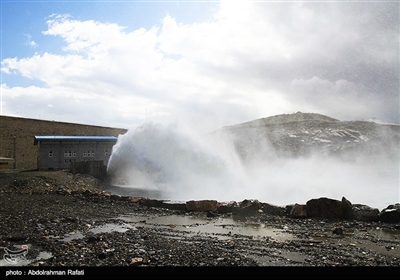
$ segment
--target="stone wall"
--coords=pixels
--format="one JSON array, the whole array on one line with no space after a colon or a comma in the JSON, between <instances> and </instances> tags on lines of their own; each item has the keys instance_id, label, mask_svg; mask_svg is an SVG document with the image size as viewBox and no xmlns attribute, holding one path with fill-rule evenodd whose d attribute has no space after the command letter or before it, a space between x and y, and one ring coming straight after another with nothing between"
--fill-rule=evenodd
<instances>
[{"instance_id":1,"label":"stone wall","mask_svg":"<svg viewBox=\"0 0 400 280\"><path fill-rule=\"evenodd\" d=\"M34 144L34 136L37 135L84 136L113 136L118 137L118 135L126 133L128 129L86 125L82 124L60 122L14 117L4 116L0 116L0 157L12 158L15 160L12 167L19 170L34 170L38 168L37 161L39 153L39 146Z\"/></svg>"}]
</instances>

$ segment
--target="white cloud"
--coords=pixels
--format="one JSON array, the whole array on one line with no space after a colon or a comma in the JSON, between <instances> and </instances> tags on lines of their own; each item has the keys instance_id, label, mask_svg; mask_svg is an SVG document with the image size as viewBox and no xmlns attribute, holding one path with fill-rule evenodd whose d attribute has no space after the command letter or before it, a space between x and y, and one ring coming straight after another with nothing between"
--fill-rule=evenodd
<instances>
[{"instance_id":1,"label":"white cloud","mask_svg":"<svg viewBox=\"0 0 400 280\"><path fill-rule=\"evenodd\" d=\"M379 112L384 110L382 102L377 98L372 96L370 92L361 85L358 85L343 79L335 81L324 80L315 76L312 78L307 80L301 79L294 79L291 84L291 98L300 104L304 104L311 111L319 113L324 113L330 116L345 120L357 119L360 116L369 116L370 112L373 111Z\"/></svg>"},{"instance_id":2,"label":"white cloud","mask_svg":"<svg viewBox=\"0 0 400 280\"><path fill-rule=\"evenodd\" d=\"M39 47L38 46L38 45L33 39L32 41L32 36L28 34L24 35L27 37L27 40L25 44L33 48Z\"/></svg>"},{"instance_id":3,"label":"white cloud","mask_svg":"<svg viewBox=\"0 0 400 280\"><path fill-rule=\"evenodd\" d=\"M204 130L216 129L221 126L276 114L310 110L339 118L355 118L362 119L374 117L390 122L398 121L398 107L393 101L398 94L398 44L398 19L394 19L393 2L380 5L372 3L324 3L229 1L222 1L219 9L211 20L199 23L185 24L168 14L160 21L160 25L147 30L143 28L128 32L126 28L113 23L105 23L92 20L80 21L68 15L52 15L47 22L48 28L42 35L60 37L65 43L62 53L40 52L25 58L5 58L2 62L2 73L9 75L19 75L44 82L45 86L41 88L3 88L4 108L11 114L16 114L15 104L33 103L37 105L36 112L25 111L28 117L34 117L38 110L43 117L48 113L50 118L61 114L66 117L71 114L85 123L103 120L111 125L127 126L150 120L165 122L183 118ZM63 104L67 104L61 112L56 110ZM42 101L55 107L40 105Z\"/></svg>"}]
</instances>

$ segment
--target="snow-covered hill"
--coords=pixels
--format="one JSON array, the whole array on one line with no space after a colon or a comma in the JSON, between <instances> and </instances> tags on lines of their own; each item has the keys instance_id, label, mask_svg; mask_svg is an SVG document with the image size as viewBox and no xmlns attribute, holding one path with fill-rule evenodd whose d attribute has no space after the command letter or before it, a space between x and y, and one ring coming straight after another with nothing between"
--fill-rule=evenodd
<instances>
[{"instance_id":1,"label":"snow-covered hill","mask_svg":"<svg viewBox=\"0 0 400 280\"><path fill-rule=\"evenodd\" d=\"M361 156L372 160L378 158L399 159L400 126L391 124L381 124L369 121L341 121L323 115L312 113L298 113L279 115L225 127L213 132L211 135L229 138L233 141L236 150L244 160L250 160L255 158L290 157L296 157L316 155L339 157L348 160L354 160Z\"/></svg>"}]
</instances>

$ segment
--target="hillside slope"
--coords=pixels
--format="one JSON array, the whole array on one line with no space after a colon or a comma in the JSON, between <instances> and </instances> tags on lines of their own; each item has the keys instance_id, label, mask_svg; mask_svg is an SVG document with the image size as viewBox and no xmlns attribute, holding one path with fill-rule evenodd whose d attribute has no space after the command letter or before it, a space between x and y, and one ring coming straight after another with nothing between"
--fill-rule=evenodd
<instances>
[{"instance_id":1,"label":"hillside slope","mask_svg":"<svg viewBox=\"0 0 400 280\"><path fill-rule=\"evenodd\" d=\"M399 155L400 131L400 125L380 124L368 121L342 121L323 115L312 113L298 113L279 115L225 127L211 133L222 137L229 137L233 143L238 154L245 160L249 160L255 157L269 158L278 157L293 157L317 155L338 157L349 160L361 155L371 159L375 157L393 159L398 159Z\"/></svg>"}]
</instances>

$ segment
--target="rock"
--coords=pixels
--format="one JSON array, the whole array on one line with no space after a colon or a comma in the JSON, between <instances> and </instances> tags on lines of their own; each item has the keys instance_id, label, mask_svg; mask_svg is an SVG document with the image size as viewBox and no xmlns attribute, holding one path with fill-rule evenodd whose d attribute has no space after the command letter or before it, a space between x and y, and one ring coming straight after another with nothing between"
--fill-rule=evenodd
<instances>
[{"instance_id":1,"label":"rock","mask_svg":"<svg viewBox=\"0 0 400 280\"><path fill-rule=\"evenodd\" d=\"M87 239L87 241L88 243L92 243L96 242L100 240L100 237L96 236L89 236Z\"/></svg>"},{"instance_id":2,"label":"rock","mask_svg":"<svg viewBox=\"0 0 400 280\"><path fill-rule=\"evenodd\" d=\"M389 205L388 207L382 210L379 214L379 220L383 222L393 223L397 223L400 222L400 203L396 203L396 204Z\"/></svg>"},{"instance_id":3,"label":"rock","mask_svg":"<svg viewBox=\"0 0 400 280\"><path fill-rule=\"evenodd\" d=\"M290 206L290 210L289 211L288 216L292 218L303 218L307 217L306 206L307 205L301 205L296 203L296 204Z\"/></svg>"},{"instance_id":4,"label":"rock","mask_svg":"<svg viewBox=\"0 0 400 280\"><path fill-rule=\"evenodd\" d=\"M229 202L220 202L218 203L218 207L217 212L220 213L228 213L232 212L232 208L235 206L237 206L237 202L233 201Z\"/></svg>"},{"instance_id":5,"label":"rock","mask_svg":"<svg viewBox=\"0 0 400 280\"><path fill-rule=\"evenodd\" d=\"M129 197L129 201L133 203L139 202L141 204L145 205L149 207L162 208L164 208L172 210L186 210L186 203L178 203L174 201L150 199L141 197Z\"/></svg>"},{"instance_id":6,"label":"rock","mask_svg":"<svg viewBox=\"0 0 400 280\"><path fill-rule=\"evenodd\" d=\"M69 189L63 189L65 190L61 189L60 192L62 192L62 191L67 195L71 195L72 191Z\"/></svg>"},{"instance_id":7,"label":"rock","mask_svg":"<svg viewBox=\"0 0 400 280\"><path fill-rule=\"evenodd\" d=\"M106 197L110 197L112 195L111 192L106 191L102 191L102 196Z\"/></svg>"},{"instance_id":8,"label":"rock","mask_svg":"<svg viewBox=\"0 0 400 280\"><path fill-rule=\"evenodd\" d=\"M145 205L149 207L162 207L163 205L163 201L159 200L144 198L143 198L138 202L141 204Z\"/></svg>"},{"instance_id":9,"label":"rock","mask_svg":"<svg viewBox=\"0 0 400 280\"><path fill-rule=\"evenodd\" d=\"M261 207L261 208L265 214L276 215L280 216L284 216L285 214L285 207L278 206L266 203L260 203Z\"/></svg>"},{"instance_id":10,"label":"rock","mask_svg":"<svg viewBox=\"0 0 400 280\"><path fill-rule=\"evenodd\" d=\"M104 260L107 256L106 253L102 252L97 255L97 256L100 260Z\"/></svg>"},{"instance_id":11,"label":"rock","mask_svg":"<svg viewBox=\"0 0 400 280\"><path fill-rule=\"evenodd\" d=\"M353 216L351 203L347 199L343 197L341 201L323 197L322 198L309 200L306 204L307 217L328 218L345 219L349 219Z\"/></svg>"},{"instance_id":12,"label":"rock","mask_svg":"<svg viewBox=\"0 0 400 280\"><path fill-rule=\"evenodd\" d=\"M211 211L208 211L206 216L210 218L218 217L217 216L217 214Z\"/></svg>"},{"instance_id":13,"label":"rock","mask_svg":"<svg viewBox=\"0 0 400 280\"><path fill-rule=\"evenodd\" d=\"M378 221L379 219L379 211L377 208L373 208L369 206L360 204L354 204L353 207L353 217L355 220L364 221Z\"/></svg>"},{"instance_id":14,"label":"rock","mask_svg":"<svg viewBox=\"0 0 400 280\"><path fill-rule=\"evenodd\" d=\"M164 201L161 207L164 208L172 210L181 210L185 211L186 209L186 203L182 203L173 201Z\"/></svg>"},{"instance_id":15,"label":"rock","mask_svg":"<svg viewBox=\"0 0 400 280\"><path fill-rule=\"evenodd\" d=\"M343 229L341 228L335 228L332 232L333 234L342 235L343 235Z\"/></svg>"},{"instance_id":16,"label":"rock","mask_svg":"<svg viewBox=\"0 0 400 280\"><path fill-rule=\"evenodd\" d=\"M134 203L135 203L139 202L142 198L143 197L130 197L129 202Z\"/></svg>"},{"instance_id":17,"label":"rock","mask_svg":"<svg viewBox=\"0 0 400 280\"><path fill-rule=\"evenodd\" d=\"M344 197L342 197L342 218L345 219L352 219L353 217L353 210L352 203Z\"/></svg>"},{"instance_id":18,"label":"rock","mask_svg":"<svg viewBox=\"0 0 400 280\"><path fill-rule=\"evenodd\" d=\"M258 210L261 209L261 205L259 201L255 199L250 199L252 200L246 199L239 203L239 205L232 208L232 213L236 215L247 215L258 214Z\"/></svg>"},{"instance_id":19,"label":"rock","mask_svg":"<svg viewBox=\"0 0 400 280\"><path fill-rule=\"evenodd\" d=\"M110 199L113 200L118 201L122 201L126 199L123 197L123 196L115 194L111 194L113 195L110 195Z\"/></svg>"},{"instance_id":20,"label":"rock","mask_svg":"<svg viewBox=\"0 0 400 280\"><path fill-rule=\"evenodd\" d=\"M215 200L202 200L196 201L192 200L186 202L186 207L187 211L198 211L202 212L211 211L217 211L218 207L218 202Z\"/></svg>"}]
</instances>

